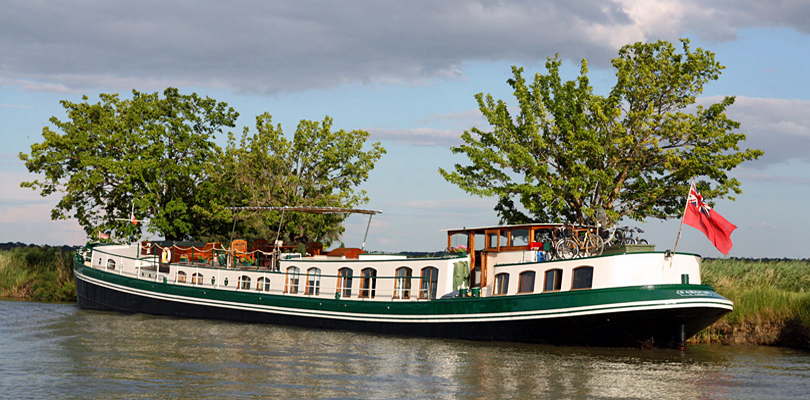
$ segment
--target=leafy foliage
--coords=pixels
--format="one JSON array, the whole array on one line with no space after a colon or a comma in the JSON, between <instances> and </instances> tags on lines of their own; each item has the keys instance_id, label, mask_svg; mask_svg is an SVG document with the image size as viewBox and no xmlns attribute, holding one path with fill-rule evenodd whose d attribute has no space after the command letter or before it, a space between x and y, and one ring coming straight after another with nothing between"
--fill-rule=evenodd
<instances>
[{"instance_id":1,"label":"leafy foliage","mask_svg":"<svg viewBox=\"0 0 810 400\"><path fill-rule=\"evenodd\" d=\"M262 206L267 207L290 206L355 207L368 201L365 191L355 189L367 179L369 172L385 151L379 142L373 143L367 151L362 150L369 134L363 130L343 131L332 131L333 120L327 116L322 122L301 120L291 141L286 138L280 125L273 126L271 115L266 113L256 117L256 133L251 135L246 127L238 144L232 135L222 164L223 172L221 185L231 187L231 204L238 206ZM341 224L347 215L286 213L281 238L288 243L308 243L318 241L328 245L344 231ZM239 217L239 229L244 237L275 237L281 214L276 212L243 212Z\"/></svg>"},{"instance_id":2,"label":"leafy foliage","mask_svg":"<svg viewBox=\"0 0 810 400\"><path fill-rule=\"evenodd\" d=\"M561 61L555 56L546 62L547 75L536 74L533 83L524 80L522 68L512 67L513 77L507 81L513 89L519 112L513 116L505 101L477 94L478 107L493 129L486 131L474 127L462 135L463 145L451 149L454 154L466 154L472 165L456 164L453 172L438 170L444 178L472 194L500 198L496 208L503 222L562 221L582 223L603 207L610 222L625 217L636 220L650 217L663 219L681 214L690 179L699 176L698 188L707 198L720 199L731 193L741 194L739 181L727 173L746 160L754 160L764 153L759 150L739 150L738 143L745 140L745 134L733 132L740 126L723 113L735 100L731 96L708 106L693 106L706 83L718 79L724 67L715 61L713 53L701 49L691 50L687 39L682 39L682 54L670 42L638 43L624 46L612 63L616 70L617 82L607 97L594 94L587 75L587 61L582 61L580 74L575 80L563 82L560 76ZM517 198L528 214L513 204Z\"/></svg>"},{"instance_id":3,"label":"leafy foliage","mask_svg":"<svg viewBox=\"0 0 810 400\"><path fill-rule=\"evenodd\" d=\"M233 127L238 114L226 104L195 95L181 95L176 88L168 88L161 95L133 91L132 100L122 100L115 94L101 94L99 103L89 104L86 95L81 103L61 102L68 115L67 122L52 117L50 121L62 134L43 127L44 142L32 145L30 154L19 153L30 172L43 174L42 178L20 184L40 191L42 196L62 192L63 197L52 211L52 219L76 218L90 237L96 237L97 231L113 231L120 237L131 234L139 237L143 224L133 227L130 222L117 219L129 218L133 206L135 218L149 218L148 232L161 234L168 239L177 240L196 233L195 213L213 197L208 164L217 159L221 149L211 141L223 126Z\"/></svg>"}]
</instances>

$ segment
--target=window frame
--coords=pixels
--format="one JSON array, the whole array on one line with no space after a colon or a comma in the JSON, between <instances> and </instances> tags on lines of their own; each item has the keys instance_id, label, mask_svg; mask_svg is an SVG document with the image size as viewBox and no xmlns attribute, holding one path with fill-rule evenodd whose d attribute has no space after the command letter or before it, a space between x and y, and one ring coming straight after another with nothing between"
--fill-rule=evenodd
<instances>
[{"instance_id":1,"label":"window frame","mask_svg":"<svg viewBox=\"0 0 810 400\"><path fill-rule=\"evenodd\" d=\"M250 290L251 283L251 279L250 276L246 275L240 275L238 278L237 288L240 290Z\"/></svg>"},{"instance_id":2,"label":"window frame","mask_svg":"<svg viewBox=\"0 0 810 400\"><path fill-rule=\"evenodd\" d=\"M510 274L507 272L502 272L494 275L493 292L493 296L502 296L508 294Z\"/></svg>"},{"instance_id":3,"label":"window frame","mask_svg":"<svg viewBox=\"0 0 810 400\"><path fill-rule=\"evenodd\" d=\"M187 274L185 271L179 270L178 270L176 275L176 279L178 283L186 283Z\"/></svg>"},{"instance_id":4,"label":"window frame","mask_svg":"<svg viewBox=\"0 0 810 400\"><path fill-rule=\"evenodd\" d=\"M307 275L305 289L305 295L319 295L320 291L321 272L320 268L314 267L310 267L307 271ZM311 277L315 277L315 279L311 281Z\"/></svg>"},{"instance_id":5,"label":"window frame","mask_svg":"<svg viewBox=\"0 0 810 400\"><path fill-rule=\"evenodd\" d=\"M285 286L284 293L294 294L298 294L298 289L300 277L300 268L294 266L290 266L286 269L285 276ZM290 279L292 274L293 281Z\"/></svg>"},{"instance_id":6,"label":"window frame","mask_svg":"<svg viewBox=\"0 0 810 400\"><path fill-rule=\"evenodd\" d=\"M412 288L412 284L413 272L412 268L405 266L395 269L394 292L392 299L410 299L410 292ZM401 270L406 273L404 275L400 275Z\"/></svg>"},{"instance_id":7,"label":"window frame","mask_svg":"<svg viewBox=\"0 0 810 400\"><path fill-rule=\"evenodd\" d=\"M262 292L269 292L270 290L270 278L268 277L262 276L257 279L257 286L256 290Z\"/></svg>"},{"instance_id":8,"label":"window frame","mask_svg":"<svg viewBox=\"0 0 810 400\"><path fill-rule=\"evenodd\" d=\"M579 266L572 270L571 290L587 290L592 289L593 285L593 278L594 266ZM577 276L577 272L584 270L590 270L590 282L589 286L585 287L576 287L575 285Z\"/></svg>"},{"instance_id":9,"label":"window frame","mask_svg":"<svg viewBox=\"0 0 810 400\"><path fill-rule=\"evenodd\" d=\"M435 299L437 294L438 280L438 268L431 266L425 266L420 271L420 280L419 299ZM434 276L428 276L426 280L426 273L431 273L429 272L434 272Z\"/></svg>"},{"instance_id":10,"label":"window frame","mask_svg":"<svg viewBox=\"0 0 810 400\"><path fill-rule=\"evenodd\" d=\"M559 268L554 268L544 271L543 292L558 292L562 290L562 286L563 270ZM553 281L551 290L547 289L549 281L549 273L554 273L553 276L554 281Z\"/></svg>"},{"instance_id":11,"label":"window frame","mask_svg":"<svg viewBox=\"0 0 810 400\"><path fill-rule=\"evenodd\" d=\"M195 272L191 277L191 283L196 286L197 285L203 285L203 274L198 272Z\"/></svg>"},{"instance_id":12,"label":"window frame","mask_svg":"<svg viewBox=\"0 0 810 400\"><path fill-rule=\"evenodd\" d=\"M352 289L353 269L348 267L343 267L338 270L338 280L337 291L341 297L351 298L352 294Z\"/></svg>"},{"instance_id":13,"label":"window frame","mask_svg":"<svg viewBox=\"0 0 810 400\"><path fill-rule=\"evenodd\" d=\"M536 271L532 270L529 270L519 273L518 289L517 294L527 294L534 293L536 280ZM530 282L531 290L524 290L524 277L529 277L527 276L531 276L531 284Z\"/></svg>"},{"instance_id":14,"label":"window frame","mask_svg":"<svg viewBox=\"0 0 810 400\"><path fill-rule=\"evenodd\" d=\"M375 298L376 292L377 270L371 267L368 267L361 270L361 281L358 298L368 298L372 299Z\"/></svg>"}]
</instances>

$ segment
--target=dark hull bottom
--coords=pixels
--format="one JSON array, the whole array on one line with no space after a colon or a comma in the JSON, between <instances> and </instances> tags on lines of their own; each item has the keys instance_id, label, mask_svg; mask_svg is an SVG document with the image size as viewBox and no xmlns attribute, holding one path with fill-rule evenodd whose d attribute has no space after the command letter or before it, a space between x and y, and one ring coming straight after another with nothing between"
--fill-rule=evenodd
<instances>
[{"instance_id":1,"label":"dark hull bottom","mask_svg":"<svg viewBox=\"0 0 810 400\"><path fill-rule=\"evenodd\" d=\"M96 285L77 278L78 304L83 309L161 315L188 318L215 319L251 323L287 325L321 329L355 331L399 335L474 340L538 343L560 345L577 345L607 347L682 347L685 340L725 315L728 311L723 309L702 307L639 311L629 311L581 316L538 319L467 323L383 323L307 317L190 304L126 293Z\"/></svg>"}]
</instances>

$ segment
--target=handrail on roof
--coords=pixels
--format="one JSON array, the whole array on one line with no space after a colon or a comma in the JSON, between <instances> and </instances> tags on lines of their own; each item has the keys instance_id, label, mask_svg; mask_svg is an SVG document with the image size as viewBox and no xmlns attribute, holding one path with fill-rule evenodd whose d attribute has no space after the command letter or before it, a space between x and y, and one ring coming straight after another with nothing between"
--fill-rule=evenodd
<instances>
[{"instance_id":1,"label":"handrail on roof","mask_svg":"<svg viewBox=\"0 0 810 400\"><path fill-rule=\"evenodd\" d=\"M241 211L295 211L320 214L352 213L373 215L383 213L379 210L370 210L335 207L298 206L290 207L292 206L283 206L281 207L227 207L228 210Z\"/></svg>"}]
</instances>

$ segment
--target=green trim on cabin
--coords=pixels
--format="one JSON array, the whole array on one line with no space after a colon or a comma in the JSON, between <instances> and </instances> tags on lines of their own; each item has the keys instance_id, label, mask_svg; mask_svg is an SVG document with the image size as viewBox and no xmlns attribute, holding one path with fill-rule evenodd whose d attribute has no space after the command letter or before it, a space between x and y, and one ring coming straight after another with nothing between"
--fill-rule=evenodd
<instances>
[{"instance_id":1,"label":"green trim on cabin","mask_svg":"<svg viewBox=\"0 0 810 400\"><path fill-rule=\"evenodd\" d=\"M552 312L560 308L560 315L571 311L563 310L581 307L614 305L606 309L615 311L636 306L630 303L682 299L699 299L719 303L727 300L713 291L711 287L703 285L678 284L596 289L474 298L463 298L408 301L392 301L335 298L329 297L313 297L298 295L281 295L251 290L240 291L143 280L88 267L77 260L73 262L77 273L112 284L161 295L186 297L200 302L213 301L231 302L248 306L277 307L296 312L329 312L337 314L359 314L368 319L379 319L398 316L420 317L425 316L468 317L464 319L501 317L503 313L538 312ZM334 315L320 316L313 313L312 317L340 318ZM679 295L676 291L688 291L689 296ZM210 306L229 306L211 303Z\"/></svg>"}]
</instances>

